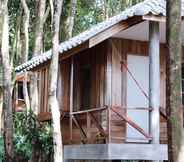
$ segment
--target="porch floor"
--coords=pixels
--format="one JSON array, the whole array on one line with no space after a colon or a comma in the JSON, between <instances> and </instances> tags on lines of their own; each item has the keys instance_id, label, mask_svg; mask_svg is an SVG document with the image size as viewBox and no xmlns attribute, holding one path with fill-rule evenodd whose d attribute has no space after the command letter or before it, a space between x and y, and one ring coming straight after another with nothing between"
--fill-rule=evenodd
<instances>
[{"instance_id":1,"label":"porch floor","mask_svg":"<svg viewBox=\"0 0 184 162\"><path fill-rule=\"evenodd\" d=\"M168 148L166 144L116 144L86 144L82 145L65 145L64 148L64 159L67 160L67 159L74 160L101 160L168 160L168 154L167 152Z\"/></svg>"}]
</instances>

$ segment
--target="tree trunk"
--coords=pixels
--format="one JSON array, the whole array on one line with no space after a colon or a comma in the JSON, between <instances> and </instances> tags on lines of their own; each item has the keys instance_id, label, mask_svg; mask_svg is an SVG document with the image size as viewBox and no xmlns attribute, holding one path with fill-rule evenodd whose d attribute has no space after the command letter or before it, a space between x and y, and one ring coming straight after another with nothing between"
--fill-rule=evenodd
<instances>
[{"instance_id":1,"label":"tree trunk","mask_svg":"<svg viewBox=\"0 0 184 162\"><path fill-rule=\"evenodd\" d=\"M168 121L167 119L168 133L168 146L169 162L182 162L184 158L183 142L183 110L182 106L181 87L181 32L181 0L168 0L167 3L167 25L166 23L167 31L167 35L166 33L167 41L168 52L167 55L167 69L166 82L167 86L166 93L167 100L166 102Z\"/></svg>"},{"instance_id":2,"label":"tree trunk","mask_svg":"<svg viewBox=\"0 0 184 162\"><path fill-rule=\"evenodd\" d=\"M3 81L3 103L4 123L4 134L5 150L5 154L6 162L13 162L13 127L12 108L12 84L11 79L12 73L12 69L10 65L9 46L9 27L8 8L7 6L8 0L2 0L0 3L0 20L1 24L0 31L1 41L0 43L1 47L0 56L2 65L3 73L3 77L2 75Z\"/></svg>"},{"instance_id":3,"label":"tree trunk","mask_svg":"<svg viewBox=\"0 0 184 162\"><path fill-rule=\"evenodd\" d=\"M107 0L103 0L102 4L103 2L102 8L103 16L103 20L107 20L109 17L109 10L108 1Z\"/></svg>"},{"instance_id":4,"label":"tree trunk","mask_svg":"<svg viewBox=\"0 0 184 162\"><path fill-rule=\"evenodd\" d=\"M1 87L2 88L1 86L0 89L0 135L2 135L3 125L3 110L2 112L3 108L3 95Z\"/></svg>"},{"instance_id":5,"label":"tree trunk","mask_svg":"<svg viewBox=\"0 0 184 162\"><path fill-rule=\"evenodd\" d=\"M46 7L46 0L36 0L35 4L36 8L35 12L36 18L35 36L34 41L33 57L37 56L43 53L43 36L44 24L48 16L49 12L49 10L45 11ZM32 73L30 77L30 92L31 104L31 108L36 115L39 113L38 91L38 84L37 79L38 81L38 75L35 71L35 73ZM38 145L37 139L34 139L32 142L32 155L31 160L32 162L39 161L40 157L40 152L37 145Z\"/></svg>"},{"instance_id":6,"label":"tree trunk","mask_svg":"<svg viewBox=\"0 0 184 162\"><path fill-rule=\"evenodd\" d=\"M77 0L71 0L70 4L70 8L69 15L66 22L65 29L66 39L65 37L66 40L72 37L73 36L73 32L74 22L76 11L77 4Z\"/></svg>"},{"instance_id":7,"label":"tree trunk","mask_svg":"<svg viewBox=\"0 0 184 162\"><path fill-rule=\"evenodd\" d=\"M59 56L59 32L60 22L61 10L63 1L61 0L54 0L53 3L50 4L53 5L54 10L53 13L52 34L52 58L49 71L49 94L48 103L49 109L50 109L52 114L53 128L53 133L54 153L54 162L62 162L63 160L63 153L62 138L61 134L60 115L60 110L57 98L56 97L57 80L58 76L58 72Z\"/></svg>"},{"instance_id":8,"label":"tree trunk","mask_svg":"<svg viewBox=\"0 0 184 162\"><path fill-rule=\"evenodd\" d=\"M23 17L23 28L21 32L21 47L22 59L22 63L26 62L28 59L29 43L29 36L28 32L29 34L28 28L29 30L29 21L30 13L28 7L26 3L26 0L21 0L21 2L23 9L24 12ZM23 85L23 90L24 100L26 107L27 110L31 109L30 108L30 103L28 91L27 82L27 73L24 74Z\"/></svg>"},{"instance_id":9,"label":"tree trunk","mask_svg":"<svg viewBox=\"0 0 184 162\"><path fill-rule=\"evenodd\" d=\"M49 12L49 10L45 11L46 5L46 0L36 0L36 15L37 19L36 20L35 35L34 42L33 57L37 56L41 54L42 54L43 50L43 32L44 24L48 16ZM39 105L38 104L38 88L37 81L38 77L37 73L33 73L31 76L30 92L31 104L31 108L35 114L38 114Z\"/></svg>"},{"instance_id":10,"label":"tree trunk","mask_svg":"<svg viewBox=\"0 0 184 162\"><path fill-rule=\"evenodd\" d=\"M45 16L46 11L45 13L46 5L46 0L36 0L36 18L37 16L36 22L34 43L33 56L33 57L39 55L43 52L43 30L46 17L45 19L46 14Z\"/></svg>"}]
</instances>

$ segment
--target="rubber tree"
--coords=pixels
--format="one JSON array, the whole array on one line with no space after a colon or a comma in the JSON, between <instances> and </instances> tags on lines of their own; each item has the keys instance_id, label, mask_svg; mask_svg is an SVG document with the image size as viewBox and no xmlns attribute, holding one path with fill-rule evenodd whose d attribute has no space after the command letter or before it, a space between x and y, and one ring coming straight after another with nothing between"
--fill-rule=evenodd
<instances>
[{"instance_id":1,"label":"rubber tree","mask_svg":"<svg viewBox=\"0 0 184 162\"><path fill-rule=\"evenodd\" d=\"M4 138L5 154L5 158L6 162L13 162L13 126L12 107L12 91L13 87L12 80L12 69L9 52L9 25L8 6L8 0L1 0L0 3L0 58L2 66L2 79L3 99L3 107L4 127L4 131L3 129Z\"/></svg>"},{"instance_id":2,"label":"rubber tree","mask_svg":"<svg viewBox=\"0 0 184 162\"><path fill-rule=\"evenodd\" d=\"M58 74L59 54L59 37L60 19L63 1L61 0L54 0L52 1L50 0L51 7L52 19L52 56L51 63L49 69L49 89L48 96L49 94L48 101L48 106L51 111L52 116L53 132L54 155L54 162L62 162L63 160L63 153L62 136L61 131L60 114L60 110L58 101L56 96L57 82Z\"/></svg>"},{"instance_id":3,"label":"rubber tree","mask_svg":"<svg viewBox=\"0 0 184 162\"><path fill-rule=\"evenodd\" d=\"M180 162L184 161L184 156L183 125L183 109L182 105L181 88L181 58L182 60L181 51L181 0L167 0L167 12L166 35L167 45L168 51L166 57L167 58L166 71L167 75L166 76L166 100L167 114L168 120L167 118L168 136L168 148L169 162Z\"/></svg>"}]
</instances>

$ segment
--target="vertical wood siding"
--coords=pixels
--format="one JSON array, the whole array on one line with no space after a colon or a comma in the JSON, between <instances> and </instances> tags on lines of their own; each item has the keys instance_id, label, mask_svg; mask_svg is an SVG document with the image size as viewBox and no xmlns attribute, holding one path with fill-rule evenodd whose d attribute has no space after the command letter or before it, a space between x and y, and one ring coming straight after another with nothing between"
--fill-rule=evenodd
<instances>
[{"instance_id":1,"label":"vertical wood siding","mask_svg":"<svg viewBox=\"0 0 184 162\"><path fill-rule=\"evenodd\" d=\"M107 97L109 98L111 105L118 106L126 107L127 81L127 71L123 68L121 72L121 66L120 61L127 62L127 54L133 54L137 55L148 56L148 43L139 41L112 38L90 49L85 50L74 56L74 85L73 110L78 111L84 109L81 102L83 95L82 89L84 85L82 75L82 68L86 66L90 66L90 80L89 80L91 87L89 87L89 93L90 103L88 108L95 108L107 105ZM70 63L70 59L60 62L60 66L59 73L57 95L60 105L61 109L65 111L69 111L70 105ZM48 112L47 102L48 98L48 67L44 67L46 68L39 69L39 92L40 112ZM124 137L126 136L126 124L124 123L112 113L111 120L111 132L112 137L111 142L117 143L125 141ZM92 122L90 116L86 117L82 116L77 117L80 119L79 122L87 133L87 136L91 138L87 143L97 143L97 139L98 130ZM165 61L166 49L164 45L161 45L160 49L161 51L161 67L160 71L161 77L161 107L165 108L166 97L165 95L166 83L165 79L166 63ZM161 122L160 127L161 133L160 137L161 143L167 143L166 124L165 119L161 116ZM63 135L64 143L69 143L69 120L62 120L63 130ZM79 130L75 124L73 124L74 129L73 134L73 143L81 143L81 134ZM107 73L108 73L107 68L110 64L111 70L111 83L109 88L111 89L111 94L107 96ZM98 120L101 121L102 125L105 125L103 115L96 113L95 115ZM126 114L126 110L122 111Z\"/></svg>"},{"instance_id":2,"label":"vertical wood siding","mask_svg":"<svg viewBox=\"0 0 184 162\"><path fill-rule=\"evenodd\" d=\"M38 91L39 101L38 99L39 103L39 112L41 113L45 112L49 112L48 107L48 76L49 72L48 71L48 67L45 67L41 69L38 72Z\"/></svg>"}]
</instances>

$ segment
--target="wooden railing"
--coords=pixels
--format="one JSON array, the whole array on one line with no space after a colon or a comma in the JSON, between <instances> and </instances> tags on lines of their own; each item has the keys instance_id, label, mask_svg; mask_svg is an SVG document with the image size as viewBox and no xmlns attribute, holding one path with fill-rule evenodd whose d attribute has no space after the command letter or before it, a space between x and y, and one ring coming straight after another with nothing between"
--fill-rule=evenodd
<instances>
[{"instance_id":1,"label":"wooden railing","mask_svg":"<svg viewBox=\"0 0 184 162\"><path fill-rule=\"evenodd\" d=\"M116 117L118 121L122 123L122 126L126 124L130 125L132 127L145 137L143 139L148 141L152 140L152 136L148 133L143 129L129 117L128 117L126 112L128 109L124 107L118 106L111 106L113 107L103 106L105 107L91 109L82 111L74 112L73 111L70 115L70 142L73 143L73 139L76 143L76 138L77 138L76 134L74 139L73 134L73 132L75 132L77 128L80 132L80 141L83 143L98 143L99 139L102 140L99 142L110 143L112 139L116 139L120 138L122 139L126 139L126 137L117 137L113 135L112 134L111 125L112 127L112 119L111 121L112 114L117 116ZM152 108L143 108L139 107L141 108L131 108L130 110L151 111L152 111ZM94 126L97 130L95 133L94 128ZM74 126L75 123L75 128Z\"/></svg>"},{"instance_id":2,"label":"wooden railing","mask_svg":"<svg viewBox=\"0 0 184 162\"><path fill-rule=\"evenodd\" d=\"M74 112L73 111L70 115L70 140L72 144L73 138L73 133L74 129L75 129L73 124L80 130L81 136L81 142L84 143L90 143L91 133L90 133L92 126L98 129L99 134L103 136L105 138L105 142L106 141L108 137L108 133L106 129L104 129L104 127L107 128L107 124L106 126L102 126L101 117L102 119L102 112L106 112L108 111L108 107L106 106L98 108L94 108L86 110ZM85 129L83 128L84 126L85 128ZM107 118L106 121L108 120ZM86 122L83 121L85 120ZM83 122L80 122L81 121Z\"/></svg>"},{"instance_id":3,"label":"wooden railing","mask_svg":"<svg viewBox=\"0 0 184 162\"><path fill-rule=\"evenodd\" d=\"M127 140L148 141L148 142L152 140L152 136L142 128L132 119L127 115L127 111L146 111L150 112L154 109L150 108L137 107L135 108L130 108L119 106L102 106L104 107L95 108L91 108L86 110L73 112L65 111L61 111L61 122L63 121L66 126L65 128L68 128L63 130L66 135L64 139L63 138L64 142L66 139L67 143L75 143L77 143L75 144L82 143L110 143L114 141L112 140L118 140L122 142L126 142ZM129 125L142 135L143 138L131 139L126 136L126 131L127 125ZM47 121L51 119L51 113L49 112L45 112L38 115L38 119L41 121ZM116 132L119 126L124 127L124 134L120 135L117 135L113 130L115 126L113 123L114 121L118 123L118 127L116 128ZM166 117L165 109L161 109L160 107L160 112L161 116Z\"/></svg>"},{"instance_id":4,"label":"wooden railing","mask_svg":"<svg viewBox=\"0 0 184 162\"><path fill-rule=\"evenodd\" d=\"M43 122L51 120L52 116L51 117L51 112L41 112L43 113L39 113L37 117L38 121ZM68 111L64 111L60 110L60 115L61 113L60 120L62 121L64 117L68 117L69 119L69 112Z\"/></svg>"}]
</instances>

